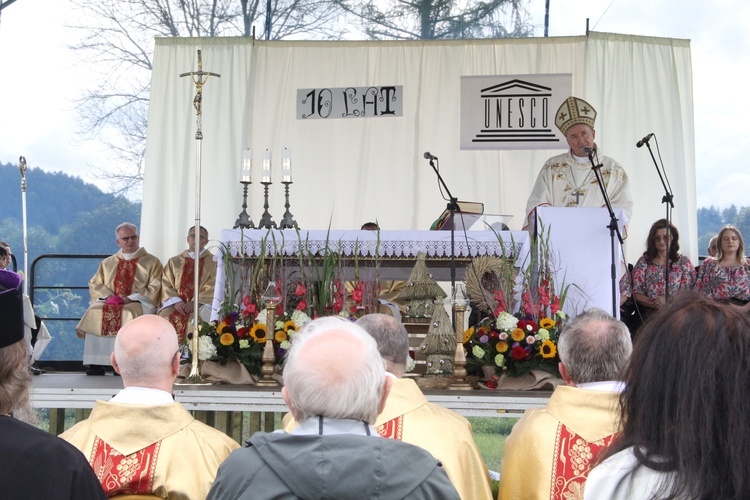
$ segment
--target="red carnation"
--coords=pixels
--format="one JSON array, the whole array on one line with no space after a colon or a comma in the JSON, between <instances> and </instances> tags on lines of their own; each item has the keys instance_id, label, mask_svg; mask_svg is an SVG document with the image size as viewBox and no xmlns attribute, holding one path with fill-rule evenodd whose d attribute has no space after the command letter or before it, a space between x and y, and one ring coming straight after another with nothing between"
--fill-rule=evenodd
<instances>
[{"instance_id":1,"label":"red carnation","mask_svg":"<svg viewBox=\"0 0 750 500\"><path fill-rule=\"evenodd\" d=\"M519 345L517 345L512 348L511 353L511 357L515 360L519 361L525 359L527 354L526 350L522 347Z\"/></svg>"}]
</instances>

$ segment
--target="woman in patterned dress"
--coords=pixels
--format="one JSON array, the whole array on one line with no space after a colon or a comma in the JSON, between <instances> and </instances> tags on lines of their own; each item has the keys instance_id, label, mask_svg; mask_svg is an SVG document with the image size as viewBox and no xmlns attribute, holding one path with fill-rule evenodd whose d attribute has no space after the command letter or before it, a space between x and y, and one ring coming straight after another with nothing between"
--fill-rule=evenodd
<instances>
[{"instance_id":1,"label":"woman in patterned dress","mask_svg":"<svg viewBox=\"0 0 750 500\"><path fill-rule=\"evenodd\" d=\"M637 261L632 272L632 294L638 305L641 315L645 319L663 306L667 296L671 299L682 290L693 288L696 280L696 270L688 257L679 253L679 233L676 227L664 219L660 219L653 224L649 232L646 244L647 248L643 255ZM667 255L669 255L669 280L668 295L665 285L665 267L667 263Z\"/></svg>"},{"instance_id":2,"label":"woman in patterned dress","mask_svg":"<svg viewBox=\"0 0 750 500\"><path fill-rule=\"evenodd\" d=\"M719 231L717 255L713 258L706 258L700 268L695 288L703 294L713 299L732 303L744 312L750 311L750 265L744 253L744 240L738 228L731 225L726 225Z\"/></svg>"}]
</instances>

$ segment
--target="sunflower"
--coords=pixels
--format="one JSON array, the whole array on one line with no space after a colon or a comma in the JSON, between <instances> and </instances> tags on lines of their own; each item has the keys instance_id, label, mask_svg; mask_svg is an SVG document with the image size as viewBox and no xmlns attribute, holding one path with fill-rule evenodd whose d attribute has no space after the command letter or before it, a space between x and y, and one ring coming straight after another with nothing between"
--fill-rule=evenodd
<instances>
[{"instance_id":1,"label":"sunflower","mask_svg":"<svg viewBox=\"0 0 750 500\"><path fill-rule=\"evenodd\" d=\"M288 336L287 337L287 332L283 330L277 330L274 336L274 340L279 343L284 342L282 341L287 340Z\"/></svg>"},{"instance_id":2,"label":"sunflower","mask_svg":"<svg viewBox=\"0 0 750 500\"><path fill-rule=\"evenodd\" d=\"M526 336L526 334L524 330L520 328L514 328L516 329L512 330L510 334L512 339L517 342L520 342L524 340Z\"/></svg>"},{"instance_id":3,"label":"sunflower","mask_svg":"<svg viewBox=\"0 0 750 500\"><path fill-rule=\"evenodd\" d=\"M550 318L546 317L540 321L540 327L545 329L549 329L554 327L556 325L555 321Z\"/></svg>"},{"instance_id":4,"label":"sunflower","mask_svg":"<svg viewBox=\"0 0 750 500\"><path fill-rule=\"evenodd\" d=\"M499 341L496 345L496 349L498 353L505 353L509 348L509 346L507 342L503 341Z\"/></svg>"},{"instance_id":5,"label":"sunflower","mask_svg":"<svg viewBox=\"0 0 750 500\"><path fill-rule=\"evenodd\" d=\"M257 343L266 343L266 326L260 323L256 323L251 329L249 333L250 337Z\"/></svg>"},{"instance_id":6,"label":"sunflower","mask_svg":"<svg viewBox=\"0 0 750 500\"><path fill-rule=\"evenodd\" d=\"M543 358L547 359L554 358L557 353L556 346L553 341L548 340L544 340L540 347L540 352Z\"/></svg>"},{"instance_id":7,"label":"sunflower","mask_svg":"<svg viewBox=\"0 0 750 500\"><path fill-rule=\"evenodd\" d=\"M233 344L235 339L235 337L230 333L222 333L220 337L220 343L225 346L229 346Z\"/></svg>"},{"instance_id":8,"label":"sunflower","mask_svg":"<svg viewBox=\"0 0 750 500\"><path fill-rule=\"evenodd\" d=\"M228 327L228 323L224 322L226 321L221 321L217 327L216 330L217 333L220 334L224 333L224 330Z\"/></svg>"},{"instance_id":9,"label":"sunflower","mask_svg":"<svg viewBox=\"0 0 750 500\"><path fill-rule=\"evenodd\" d=\"M283 331L288 334L292 334L297 332L297 328L298 328L296 324L293 320L287 320L283 325Z\"/></svg>"},{"instance_id":10,"label":"sunflower","mask_svg":"<svg viewBox=\"0 0 750 500\"><path fill-rule=\"evenodd\" d=\"M474 327L471 327L466 330L464 334L463 343L465 343L469 341L472 337L474 335L475 329Z\"/></svg>"}]
</instances>

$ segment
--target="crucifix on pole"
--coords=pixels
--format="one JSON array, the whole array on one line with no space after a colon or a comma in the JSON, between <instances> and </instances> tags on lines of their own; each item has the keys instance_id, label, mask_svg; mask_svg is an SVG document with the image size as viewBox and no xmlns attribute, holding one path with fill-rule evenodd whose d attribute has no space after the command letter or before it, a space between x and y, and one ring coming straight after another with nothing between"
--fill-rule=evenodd
<instances>
[{"instance_id":1,"label":"crucifix on pole","mask_svg":"<svg viewBox=\"0 0 750 500\"><path fill-rule=\"evenodd\" d=\"M192 353L192 363L190 375L184 380L183 384L206 384L210 383L201 376L198 362L199 346L199 307L200 273L200 220L201 173L202 141L203 137L202 128L202 89L209 76L221 77L216 73L203 71L201 54L201 50L197 50L198 64L198 70L179 74L180 77L191 76L196 89L193 105L196 113L196 149L197 153L195 187L195 219L194 230L196 235L194 249L194 288L193 293L194 297L193 324L193 332L191 341Z\"/></svg>"}]
</instances>

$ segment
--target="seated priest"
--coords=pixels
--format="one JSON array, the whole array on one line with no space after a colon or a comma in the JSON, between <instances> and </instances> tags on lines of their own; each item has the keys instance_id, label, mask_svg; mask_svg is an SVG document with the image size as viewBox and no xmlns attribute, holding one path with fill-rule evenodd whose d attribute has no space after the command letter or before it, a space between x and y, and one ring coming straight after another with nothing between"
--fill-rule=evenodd
<instances>
[{"instance_id":1,"label":"seated priest","mask_svg":"<svg viewBox=\"0 0 750 500\"><path fill-rule=\"evenodd\" d=\"M161 298L162 304L158 314L171 322L177 332L181 344L184 340L187 331L193 329L189 327L195 306L194 300L195 294L195 228L191 227L187 236L188 249L168 261L163 272L161 282ZM200 259L199 264L199 317L207 322L210 318L211 303L213 299L217 265L213 258L213 254L204 248L208 241L208 231L200 225L199 244Z\"/></svg>"},{"instance_id":2,"label":"seated priest","mask_svg":"<svg viewBox=\"0 0 750 500\"><path fill-rule=\"evenodd\" d=\"M120 375L124 388L108 401L96 401L89 417L73 426L60 436L85 454L108 497L119 498L141 495L150 498L187 499L205 499L212 484L219 466L239 444L224 433L197 420L173 397L173 387L179 368L180 356L176 334L170 322L156 315L146 315L135 319L123 327L115 338L115 349L111 356L111 364Z\"/></svg>"},{"instance_id":3,"label":"seated priest","mask_svg":"<svg viewBox=\"0 0 750 500\"><path fill-rule=\"evenodd\" d=\"M618 401L623 387L622 376L632 350L631 336L625 324L599 309L593 308L583 312L568 323L559 338L560 373L566 384L557 387L545 407L526 411L523 416L514 426L506 441L501 464L498 500L532 498L582 498L585 481L598 453L610 444L620 429L620 422Z\"/></svg>"},{"instance_id":4,"label":"seated priest","mask_svg":"<svg viewBox=\"0 0 750 500\"><path fill-rule=\"evenodd\" d=\"M144 314L154 314L160 297L162 272L163 268L160 260L140 247L137 227L133 224L125 222L116 227L116 242L120 249L117 253L103 260L100 264L96 273L89 281L90 305L76 327L78 337L85 338L83 358L83 364L88 366L87 375L104 375L104 366L109 364L109 359L114 349L115 337L119 329L130 320Z\"/></svg>"}]
</instances>

